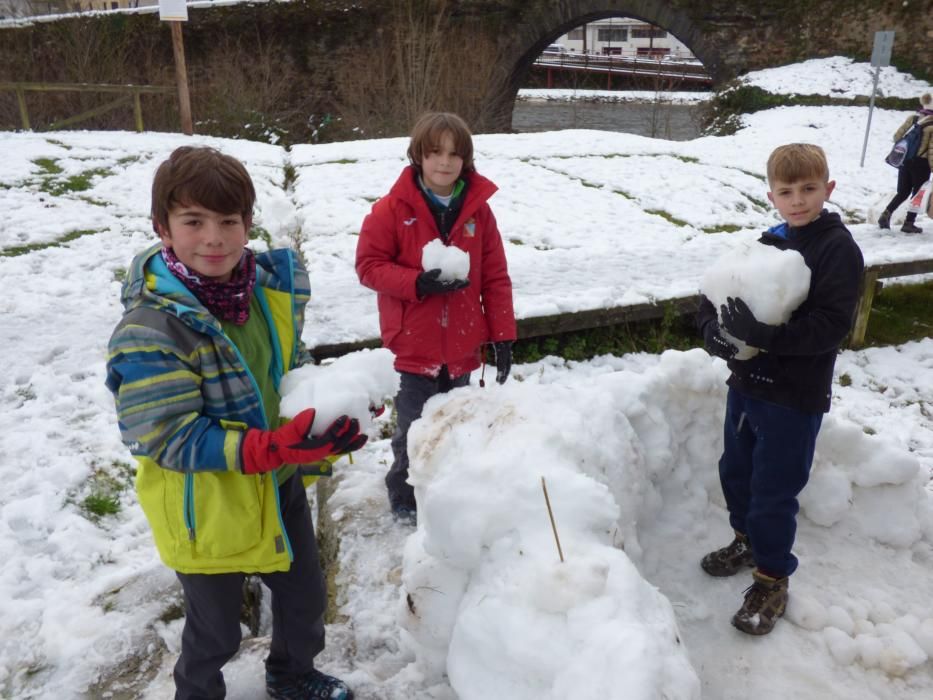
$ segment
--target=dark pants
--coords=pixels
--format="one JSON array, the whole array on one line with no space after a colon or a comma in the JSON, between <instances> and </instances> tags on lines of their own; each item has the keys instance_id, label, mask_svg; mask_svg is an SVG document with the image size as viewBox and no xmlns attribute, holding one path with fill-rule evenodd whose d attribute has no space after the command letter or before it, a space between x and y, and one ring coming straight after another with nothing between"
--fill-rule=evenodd
<instances>
[{"instance_id":1,"label":"dark pants","mask_svg":"<svg viewBox=\"0 0 933 700\"><path fill-rule=\"evenodd\" d=\"M470 372L454 378L450 377L446 366L443 366L437 378L404 372L400 372L400 389L395 401L397 416L397 427L391 441L394 458L393 463L385 478L390 504L393 510L404 509L415 510L416 506L413 487L407 483L409 463L407 448L408 432L412 422L420 418L425 402L434 395L447 392L454 388L468 386L470 378Z\"/></svg>"},{"instance_id":2,"label":"dark pants","mask_svg":"<svg viewBox=\"0 0 933 700\"><path fill-rule=\"evenodd\" d=\"M273 624L270 652L266 660L266 670L277 675L297 675L313 670L313 659L324 647L324 629L323 616L326 604L326 591L320 565L309 505L301 480L296 474L279 487L283 521L295 557L288 571L258 575L271 591ZM225 697L225 687L221 668L237 652L241 640L240 615L243 598L244 573L212 574L178 574L184 591L186 615L180 656L175 666L176 700L205 700Z\"/></svg>"},{"instance_id":3,"label":"dark pants","mask_svg":"<svg viewBox=\"0 0 933 700\"><path fill-rule=\"evenodd\" d=\"M764 573L777 577L789 576L797 567L797 560L791 551L794 543L799 506L797 496L807 483L823 413L807 413L748 397L731 388L728 392L724 431L724 451L719 463L720 477L732 528L748 536L756 564Z\"/></svg>"},{"instance_id":4,"label":"dark pants","mask_svg":"<svg viewBox=\"0 0 933 700\"><path fill-rule=\"evenodd\" d=\"M898 172L897 193L886 207L886 211L893 213L902 203L919 190L923 183L927 181L931 173L929 163L926 157L915 157L905 162ZM916 217L916 213L911 218L912 222Z\"/></svg>"}]
</instances>

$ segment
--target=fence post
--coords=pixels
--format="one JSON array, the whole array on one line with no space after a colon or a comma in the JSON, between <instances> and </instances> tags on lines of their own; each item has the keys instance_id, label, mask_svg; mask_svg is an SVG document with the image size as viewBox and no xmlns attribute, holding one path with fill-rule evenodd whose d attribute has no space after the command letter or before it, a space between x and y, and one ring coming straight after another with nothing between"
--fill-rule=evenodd
<instances>
[{"instance_id":1,"label":"fence post","mask_svg":"<svg viewBox=\"0 0 933 700\"><path fill-rule=\"evenodd\" d=\"M144 129L142 113L140 92L134 89L133 94L134 114L135 124L137 132L143 132Z\"/></svg>"},{"instance_id":2,"label":"fence post","mask_svg":"<svg viewBox=\"0 0 933 700\"><path fill-rule=\"evenodd\" d=\"M21 88L16 89L16 94L19 107L22 124L24 130L31 130L25 98L25 91Z\"/></svg>"},{"instance_id":3,"label":"fence post","mask_svg":"<svg viewBox=\"0 0 933 700\"><path fill-rule=\"evenodd\" d=\"M863 274L859 292L859 297L854 324L849 340L848 347L852 349L857 349L863 346L867 329L868 322L878 282L879 274L877 270L866 270Z\"/></svg>"}]
</instances>

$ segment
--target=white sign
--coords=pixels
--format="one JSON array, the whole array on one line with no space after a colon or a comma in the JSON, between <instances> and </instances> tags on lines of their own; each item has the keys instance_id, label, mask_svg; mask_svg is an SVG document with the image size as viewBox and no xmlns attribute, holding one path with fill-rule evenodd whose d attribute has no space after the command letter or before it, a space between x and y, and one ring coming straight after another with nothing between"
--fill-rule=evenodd
<instances>
[{"instance_id":1,"label":"white sign","mask_svg":"<svg viewBox=\"0 0 933 700\"><path fill-rule=\"evenodd\" d=\"M890 65L890 61L894 39L895 31L877 31L874 35L873 49L871 59L871 67L886 67Z\"/></svg>"},{"instance_id":2,"label":"white sign","mask_svg":"<svg viewBox=\"0 0 933 700\"><path fill-rule=\"evenodd\" d=\"M188 17L186 0L159 0L159 10L160 20L167 21L187 21Z\"/></svg>"}]
</instances>

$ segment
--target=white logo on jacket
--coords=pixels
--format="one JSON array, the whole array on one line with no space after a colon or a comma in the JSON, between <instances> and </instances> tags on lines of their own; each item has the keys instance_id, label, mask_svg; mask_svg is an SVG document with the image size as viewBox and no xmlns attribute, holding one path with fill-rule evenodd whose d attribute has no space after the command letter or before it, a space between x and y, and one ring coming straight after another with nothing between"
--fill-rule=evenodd
<instances>
[{"instance_id":1,"label":"white logo on jacket","mask_svg":"<svg viewBox=\"0 0 933 700\"><path fill-rule=\"evenodd\" d=\"M416 221L418 217L412 217L412 218L404 220L403 219L403 223L405 226L409 226L413 225Z\"/></svg>"}]
</instances>

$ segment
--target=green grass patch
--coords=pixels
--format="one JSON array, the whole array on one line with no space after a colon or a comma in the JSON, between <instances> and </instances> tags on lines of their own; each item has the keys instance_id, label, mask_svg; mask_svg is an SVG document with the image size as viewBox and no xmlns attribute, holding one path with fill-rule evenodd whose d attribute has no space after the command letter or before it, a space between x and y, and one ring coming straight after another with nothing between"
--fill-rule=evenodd
<instances>
[{"instance_id":1,"label":"green grass patch","mask_svg":"<svg viewBox=\"0 0 933 700\"><path fill-rule=\"evenodd\" d=\"M685 227L689 225L686 221L680 220L664 210L656 209L646 209L645 213L656 215L661 217L673 224L679 227Z\"/></svg>"},{"instance_id":2,"label":"green grass patch","mask_svg":"<svg viewBox=\"0 0 933 700\"><path fill-rule=\"evenodd\" d=\"M700 229L704 232L709 234L728 233L733 233L744 229L741 226L728 224L722 224L722 225L703 227Z\"/></svg>"},{"instance_id":3,"label":"green grass patch","mask_svg":"<svg viewBox=\"0 0 933 700\"><path fill-rule=\"evenodd\" d=\"M60 196L72 192L80 192L85 191L91 188L94 177L104 177L112 175L111 170L104 168L95 168L67 178L63 180L52 178L44 178L40 186L40 189L54 196Z\"/></svg>"},{"instance_id":4,"label":"green grass patch","mask_svg":"<svg viewBox=\"0 0 933 700\"><path fill-rule=\"evenodd\" d=\"M273 245L271 235L268 230L261 226L254 224L250 232L250 238L261 240L267 245L268 249L272 249Z\"/></svg>"},{"instance_id":5,"label":"green grass patch","mask_svg":"<svg viewBox=\"0 0 933 700\"><path fill-rule=\"evenodd\" d=\"M97 522L106 517L118 514L122 507L120 499L122 493L130 489L136 469L131 464L121 461L116 461L105 465L93 464L91 473L86 483L84 495L78 501L70 497L69 501L75 502L88 519Z\"/></svg>"},{"instance_id":6,"label":"green grass patch","mask_svg":"<svg viewBox=\"0 0 933 700\"><path fill-rule=\"evenodd\" d=\"M70 232L52 242L35 243L7 248L0 250L0 257L14 257L36 251L54 247L60 247L64 244L86 235L90 235L99 233L104 229L92 229L88 230L79 230Z\"/></svg>"},{"instance_id":7,"label":"green grass patch","mask_svg":"<svg viewBox=\"0 0 933 700\"><path fill-rule=\"evenodd\" d=\"M622 196L627 199L634 201L636 197L624 191L616 189L614 189L611 191L615 194Z\"/></svg>"},{"instance_id":8,"label":"green grass patch","mask_svg":"<svg viewBox=\"0 0 933 700\"><path fill-rule=\"evenodd\" d=\"M865 344L870 346L895 345L922 338L933 336L933 304L929 303L933 295L933 281L920 284L886 286L875 297L873 302L866 333Z\"/></svg>"},{"instance_id":9,"label":"green grass patch","mask_svg":"<svg viewBox=\"0 0 933 700\"><path fill-rule=\"evenodd\" d=\"M669 154L670 156L679 160L686 163L700 163L700 159L696 157L686 156L675 154Z\"/></svg>"},{"instance_id":10,"label":"green grass patch","mask_svg":"<svg viewBox=\"0 0 933 700\"><path fill-rule=\"evenodd\" d=\"M81 504L82 509L86 512L89 517L96 519L109 515L116 515L120 510L120 502L117 496L110 494L92 493L85 498Z\"/></svg>"},{"instance_id":11,"label":"green grass patch","mask_svg":"<svg viewBox=\"0 0 933 700\"><path fill-rule=\"evenodd\" d=\"M290 163L286 163L283 168L283 181L282 188L286 191L291 191L297 178L297 172L294 166Z\"/></svg>"},{"instance_id":12,"label":"green grass patch","mask_svg":"<svg viewBox=\"0 0 933 700\"><path fill-rule=\"evenodd\" d=\"M43 173L50 175L56 175L62 173L63 169L58 165L56 159L44 158L39 158L32 161L35 165L39 166Z\"/></svg>"},{"instance_id":13,"label":"green grass patch","mask_svg":"<svg viewBox=\"0 0 933 700\"><path fill-rule=\"evenodd\" d=\"M509 243L516 245L524 245L524 243L521 239L515 238L510 238L508 239Z\"/></svg>"},{"instance_id":14,"label":"green grass patch","mask_svg":"<svg viewBox=\"0 0 933 700\"><path fill-rule=\"evenodd\" d=\"M46 138L47 143L60 147L66 150L72 150L72 146L60 140L51 138Z\"/></svg>"}]
</instances>

